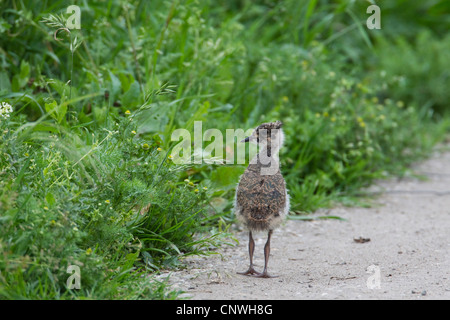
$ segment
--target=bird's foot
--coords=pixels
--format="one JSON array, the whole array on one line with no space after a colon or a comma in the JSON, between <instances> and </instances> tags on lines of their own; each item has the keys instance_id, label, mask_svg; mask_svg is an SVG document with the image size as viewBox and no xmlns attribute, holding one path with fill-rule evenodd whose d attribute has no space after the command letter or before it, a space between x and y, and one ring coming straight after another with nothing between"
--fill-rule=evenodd
<instances>
[{"instance_id":1,"label":"bird's foot","mask_svg":"<svg viewBox=\"0 0 450 320\"><path fill-rule=\"evenodd\" d=\"M268 271L263 271L262 273L258 273L255 275L254 276L254 277L261 278L276 278L279 276L275 275L270 275L266 272Z\"/></svg>"},{"instance_id":2,"label":"bird's foot","mask_svg":"<svg viewBox=\"0 0 450 320\"><path fill-rule=\"evenodd\" d=\"M256 271L251 265L248 270L244 272L237 272L237 274L250 276L255 275L260 275L261 273Z\"/></svg>"},{"instance_id":3,"label":"bird's foot","mask_svg":"<svg viewBox=\"0 0 450 320\"><path fill-rule=\"evenodd\" d=\"M266 272L268 271L258 272L252 267L248 267L250 268L247 271L243 272L237 272L237 274L249 276L252 276L258 278L276 278L279 276L275 275L271 275Z\"/></svg>"}]
</instances>

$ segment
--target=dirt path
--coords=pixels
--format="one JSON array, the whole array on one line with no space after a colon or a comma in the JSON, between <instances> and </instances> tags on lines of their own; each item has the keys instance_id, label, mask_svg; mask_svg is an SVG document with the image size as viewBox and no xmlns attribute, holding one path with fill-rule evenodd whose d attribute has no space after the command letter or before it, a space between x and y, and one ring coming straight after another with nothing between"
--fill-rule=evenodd
<instances>
[{"instance_id":1,"label":"dirt path","mask_svg":"<svg viewBox=\"0 0 450 320\"><path fill-rule=\"evenodd\" d=\"M380 182L370 190L384 190L371 208L335 208L326 214L339 216L347 220L288 221L274 232L268 272L280 276L269 280L237 275L236 271L245 271L248 266L247 243L247 231L236 231L236 237L240 243L237 247L226 247L221 249L222 259L218 256L188 258L188 269L170 273L170 283L186 292L183 296L195 299L384 299L450 299L450 152L441 153L437 152L427 161L414 167L412 171L429 177L426 181L412 178ZM263 248L267 234L257 234L255 254L256 270L263 268ZM361 243L353 241L361 237L371 240ZM323 216L326 212L318 212L314 216Z\"/></svg>"}]
</instances>

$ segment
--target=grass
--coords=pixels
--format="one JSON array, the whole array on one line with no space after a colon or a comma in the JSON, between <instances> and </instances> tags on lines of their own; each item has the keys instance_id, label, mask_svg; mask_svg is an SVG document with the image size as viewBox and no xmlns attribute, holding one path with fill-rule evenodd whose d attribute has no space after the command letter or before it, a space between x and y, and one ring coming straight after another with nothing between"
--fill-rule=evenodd
<instances>
[{"instance_id":1,"label":"grass","mask_svg":"<svg viewBox=\"0 0 450 320\"><path fill-rule=\"evenodd\" d=\"M205 214L206 191L194 192L194 188L183 182L179 182L180 169L175 167L164 153L136 138L132 138L131 127L127 128L132 118L125 118L117 124L118 130L102 132L97 136L73 128L69 131L49 121L20 124L7 123L8 129L3 128L2 151L2 163L9 165L2 167L2 238L5 246L2 261L2 279L6 284L0 291L5 297L64 298L68 295L103 298L118 294L117 283L135 281L142 273L173 265L175 257L193 253L207 244L215 244L215 233L199 241L193 238L194 231L199 231L207 226L212 217ZM64 291L65 265L80 265L83 277L82 284L86 289L76 293ZM15 277L37 278L46 283L18 290L24 280ZM22 274L29 262L35 267ZM56 292L54 281L63 287ZM103 293L91 292L94 286ZM41 291L43 286L51 292Z\"/></svg>"},{"instance_id":2,"label":"grass","mask_svg":"<svg viewBox=\"0 0 450 320\"><path fill-rule=\"evenodd\" d=\"M183 128L193 132L194 121L203 121L203 129L251 128L262 122L282 119L286 134L286 146L281 152L282 169L290 191L293 219L310 219L302 215L339 202L358 203L359 190L379 178L402 174L412 162L427 156L436 143L443 140L449 129L447 105L449 36L448 9L444 1L426 1L412 5L401 2L382 5L382 30L371 31L365 28L366 3L347 1L242 1L94 1L81 5L81 29L55 33L65 23L68 1L35 2L25 1L4 1L0 6L0 101L11 104L13 111L8 118L0 118L0 296L4 299L176 299L179 293L152 277L158 270L178 267L183 257L192 254L211 254L220 243L233 243L227 231L234 220L232 205L235 185L246 166L230 165L174 165L169 157L175 143L170 138L174 129ZM66 282L68 265L78 265L81 271L81 290L68 289Z\"/></svg>"}]
</instances>

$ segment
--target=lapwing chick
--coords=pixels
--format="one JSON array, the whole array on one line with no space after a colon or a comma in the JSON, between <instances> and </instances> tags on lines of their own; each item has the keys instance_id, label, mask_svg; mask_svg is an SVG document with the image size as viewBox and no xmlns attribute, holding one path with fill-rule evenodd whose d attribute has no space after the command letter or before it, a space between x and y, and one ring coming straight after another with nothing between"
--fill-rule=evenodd
<instances>
[{"instance_id":1,"label":"lapwing chick","mask_svg":"<svg viewBox=\"0 0 450 320\"><path fill-rule=\"evenodd\" d=\"M270 251L270 241L274 229L280 225L289 210L289 200L285 181L280 171L279 156L279 151L282 146L284 139L284 135L281 129L282 125L281 121L260 124L250 136L240 142L245 142L256 143L259 148L258 154L251 160L249 165L241 177L236 191L234 207L237 218L249 230L249 243L248 247L249 251L250 265L248 270L238 274L249 275L265 278L271 278L267 271ZM258 231L268 231L268 236L267 241L264 247L264 268L262 273L255 271L253 264L253 256L255 245L253 238L252 233Z\"/></svg>"}]
</instances>

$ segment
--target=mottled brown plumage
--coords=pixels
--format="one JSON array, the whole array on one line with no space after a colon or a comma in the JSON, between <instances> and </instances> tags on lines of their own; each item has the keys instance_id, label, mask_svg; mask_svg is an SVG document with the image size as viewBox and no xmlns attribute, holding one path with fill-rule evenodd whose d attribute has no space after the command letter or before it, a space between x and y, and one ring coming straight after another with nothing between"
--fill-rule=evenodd
<instances>
[{"instance_id":1,"label":"mottled brown plumage","mask_svg":"<svg viewBox=\"0 0 450 320\"><path fill-rule=\"evenodd\" d=\"M261 277L270 277L267 273L267 266L270 250L270 240L273 230L280 225L289 209L289 199L284 179L281 174L279 166L278 151L282 145L284 136L281 130L282 123L279 121L264 123L257 127L250 137L246 138L243 142L250 142L257 143L260 147L260 152L252 161L241 177L240 181L236 190L235 203L235 212L238 220L248 228L249 232L249 243L250 265L249 269L245 272L240 274L251 275L255 275ZM253 268L253 260L254 243L252 235L252 231L268 231L268 239L264 248L265 258L265 265L263 273L256 272Z\"/></svg>"},{"instance_id":2,"label":"mottled brown plumage","mask_svg":"<svg viewBox=\"0 0 450 320\"><path fill-rule=\"evenodd\" d=\"M238 219L250 230L255 231L265 231L276 228L282 221L282 217L284 213L286 202L286 191L285 182L279 170L275 175L261 175L261 163L257 164L250 164L242 176L237 189L236 198L236 202L239 209Z\"/></svg>"}]
</instances>

